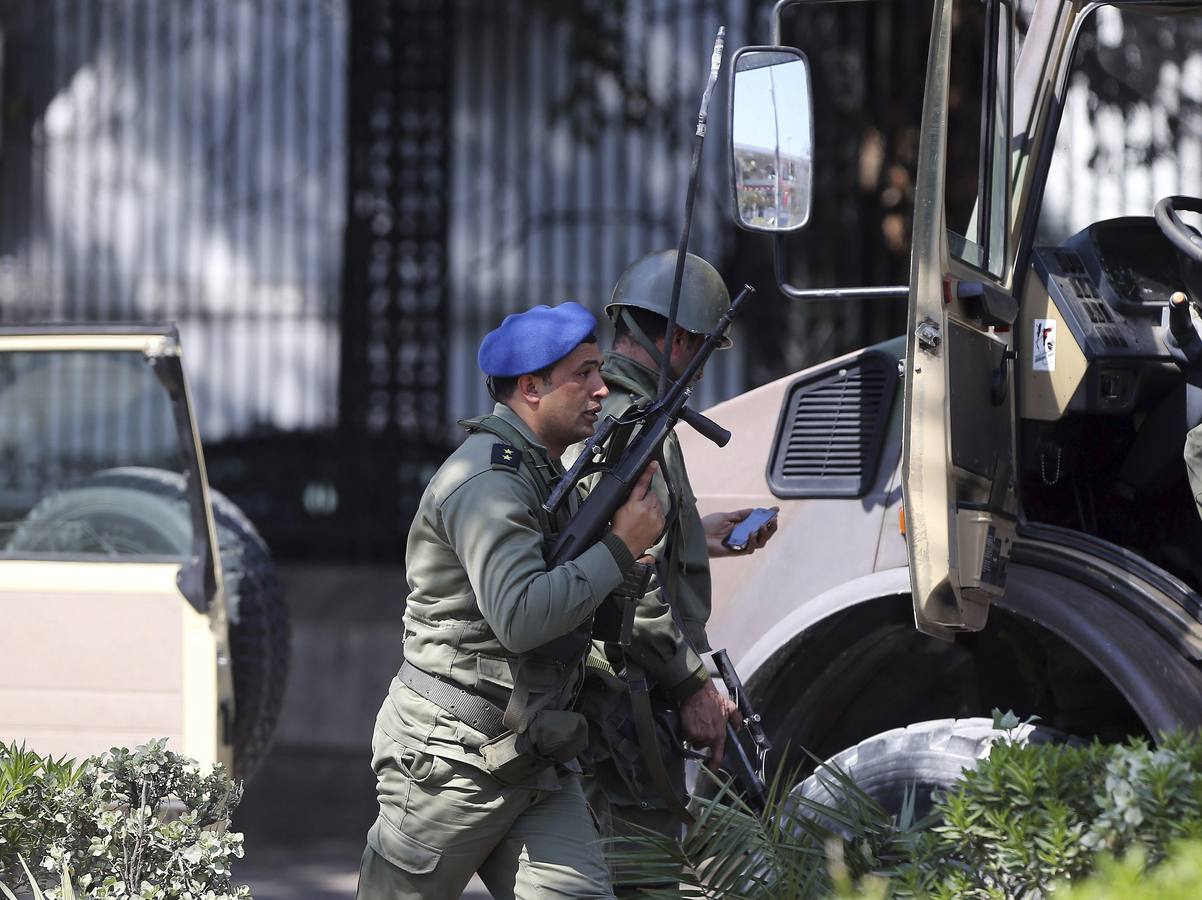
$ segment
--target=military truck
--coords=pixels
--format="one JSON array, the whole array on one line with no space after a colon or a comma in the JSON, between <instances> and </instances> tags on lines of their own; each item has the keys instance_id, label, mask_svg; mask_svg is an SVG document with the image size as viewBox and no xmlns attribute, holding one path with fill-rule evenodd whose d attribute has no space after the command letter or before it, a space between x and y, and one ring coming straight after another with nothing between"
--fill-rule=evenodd
<instances>
[{"instance_id":1,"label":"military truck","mask_svg":"<svg viewBox=\"0 0 1202 900\"><path fill-rule=\"evenodd\" d=\"M266 751L282 701L289 649L287 616L267 547L238 507L208 485L176 330L172 325L0 327L0 687L0 740L22 742L41 753L81 758L117 746L133 747L153 737L168 737L169 747L207 765L222 761L241 779L251 775Z\"/></svg>"},{"instance_id":2,"label":"military truck","mask_svg":"<svg viewBox=\"0 0 1202 900\"><path fill-rule=\"evenodd\" d=\"M700 511L780 505L780 532L753 558L715 561L711 641L729 648L778 748L801 747L857 768L885 794L905 781L944 783L991 740L990 710L1013 710L1065 735L1110 739L1202 724L1202 529L1181 458L1186 430L1202 420L1196 331L1202 292L1202 239L1181 214L1202 209L1202 184L1179 184L1144 214L1093 222L1056 244L1040 241L1040 214L1082 34L1106 3L1035 0L1019 44L1011 0L934 0L920 131L908 286L817 290L786 284L786 233L805 226L811 185L825 162L813 153L812 96L824 91L801 50L781 46L782 15L811 0L784 0L776 5L774 45L740 50L731 67L731 155L736 216L743 227L767 233L775 243L779 289L794 303L839 303L856 296L894 296L909 305L906 334L764 385L707 411L735 435L724 450L682 433ZM975 16L978 107L964 117L965 85L953 83L953 49L963 56L962 23ZM1123 17L1202 17L1202 2L1115 2ZM977 156L976 189L967 203L952 196L951 150L958 145ZM1193 171L1180 162L1167 173L1170 186Z\"/></svg>"}]
</instances>

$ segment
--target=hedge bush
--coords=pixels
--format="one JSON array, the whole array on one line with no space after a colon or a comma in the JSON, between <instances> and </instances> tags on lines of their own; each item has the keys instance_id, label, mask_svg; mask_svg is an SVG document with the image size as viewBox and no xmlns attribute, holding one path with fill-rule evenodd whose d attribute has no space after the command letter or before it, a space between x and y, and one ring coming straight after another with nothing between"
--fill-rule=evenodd
<instances>
[{"instance_id":1,"label":"hedge bush","mask_svg":"<svg viewBox=\"0 0 1202 900\"><path fill-rule=\"evenodd\" d=\"M1048 895L1057 882L1078 880L1094 869L1101 857L1121 855L1138 847L1149 865L1159 862L1176 840L1202 837L1202 745L1196 735L1167 734L1155 749L1139 738L1122 745L1023 745L1003 740L994 745L989 758L936 801L935 809L942 822L918 837L913 858L894 872L895 896L945 898L1027 898Z\"/></svg>"},{"instance_id":2,"label":"hedge bush","mask_svg":"<svg viewBox=\"0 0 1202 900\"><path fill-rule=\"evenodd\" d=\"M1082 900L1123 895L1116 888L1144 877L1164 879L1165 893L1146 896L1196 896L1197 884L1173 894L1169 887L1202 865L1202 831L1202 742L1197 734L1166 734L1156 748L1137 738L1120 745L1022 744L1004 737L994 744L990 756L949 790L936 796L931 818L913 822L913 796L900 817L894 819L841 773L828 770L844 800L836 810L790 796L787 786L798 781L794 772L773 784L767 817L757 817L725 788L706 804L680 844L650 833L640 838L636 847L614 857L623 867L637 867L650 876L666 874L671 866L682 866L685 897L797 900L808 898L929 898L933 900L1036 900L1051 896ZM1157 867L1173 847L1182 848L1170 863Z\"/></svg>"},{"instance_id":3,"label":"hedge bush","mask_svg":"<svg viewBox=\"0 0 1202 900\"><path fill-rule=\"evenodd\" d=\"M1199 887L1202 883L1202 842L1188 841L1174 845L1165 860L1149 868L1146 855L1138 846L1120 860L1110 856L1101 858L1096 872L1087 879L1075 885L1069 884L1059 886L1054 893L1055 900L1112 900L1117 897L1126 900L1192 900L1199 895Z\"/></svg>"},{"instance_id":4,"label":"hedge bush","mask_svg":"<svg viewBox=\"0 0 1202 900\"><path fill-rule=\"evenodd\" d=\"M242 835L226 830L230 817L242 796L242 787L231 780L220 765L203 775L196 762L166 749L166 740L155 740L132 751L120 747L79 764L43 757L16 745L0 745L0 883L12 886L26 882L26 862L50 900L62 900L61 875L68 874L77 896L91 898L135 897L156 900L250 900L249 888L231 885L231 861L243 855Z\"/></svg>"}]
</instances>

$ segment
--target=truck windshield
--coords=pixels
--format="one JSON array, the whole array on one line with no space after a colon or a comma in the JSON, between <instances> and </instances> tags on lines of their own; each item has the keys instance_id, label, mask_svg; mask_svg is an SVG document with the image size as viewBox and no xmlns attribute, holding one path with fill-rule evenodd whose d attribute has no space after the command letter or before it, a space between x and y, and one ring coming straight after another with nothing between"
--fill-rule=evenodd
<instances>
[{"instance_id":1,"label":"truck windshield","mask_svg":"<svg viewBox=\"0 0 1202 900\"><path fill-rule=\"evenodd\" d=\"M1046 183L1038 226L1038 242L1055 245L1094 222L1121 216L1150 216L1156 201L1168 195L1202 195L1202 34L1202 17L1156 16L1102 7L1084 22L1079 35L1054 152Z\"/></svg>"},{"instance_id":2,"label":"truck windshield","mask_svg":"<svg viewBox=\"0 0 1202 900\"><path fill-rule=\"evenodd\" d=\"M997 35L991 35L989 13L992 6L975 0L957 0L953 14L948 110L945 209L950 253L966 264L1000 278L1003 273L1007 223L1007 197L1010 90L1014 45L1014 28L1010 7L1000 3Z\"/></svg>"},{"instance_id":3,"label":"truck windshield","mask_svg":"<svg viewBox=\"0 0 1202 900\"><path fill-rule=\"evenodd\" d=\"M23 351L0 353L0 557L44 559L187 560L193 532L186 505L170 489L159 494L147 487L157 482L178 487L185 467L170 397L142 353L129 351Z\"/></svg>"}]
</instances>

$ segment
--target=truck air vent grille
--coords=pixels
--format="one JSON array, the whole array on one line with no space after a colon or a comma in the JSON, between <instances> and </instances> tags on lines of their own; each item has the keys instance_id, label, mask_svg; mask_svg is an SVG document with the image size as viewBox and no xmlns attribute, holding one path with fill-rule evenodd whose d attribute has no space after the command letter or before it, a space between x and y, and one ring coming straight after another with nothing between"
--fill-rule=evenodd
<instances>
[{"instance_id":1,"label":"truck air vent grille","mask_svg":"<svg viewBox=\"0 0 1202 900\"><path fill-rule=\"evenodd\" d=\"M1107 304L1102 301L1084 301L1082 305L1090 321L1096 324L1101 323L1109 323L1114 321L1113 316Z\"/></svg>"},{"instance_id":2,"label":"truck air vent grille","mask_svg":"<svg viewBox=\"0 0 1202 900\"><path fill-rule=\"evenodd\" d=\"M1099 336L1106 347L1114 349L1127 348L1129 345L1120 327L1113 325L1096 325L1096 330Z\"/></svg>"},{"instance_id":3,"label":"truck air vent grille","mask_svg":"<svg viewBox=\"0 0 1202 900\"><path fill-rule=\"evenodd\" d=\"M1075 276L1070 279L1073 291L1077 297L1084 299L1098 299L1099 296L1094 289L1093 285L1089 278L1084 276Z\"/></svg>"},{"instance_id":4,"label":"truck air vent grille","mask_svg":"<svg viewBox=\"0 0 1202 900\"><path fill-rule=\"evenodd\" d=\"M776 497L860 497L867 493L876 481L877 467L898 380L896 357L877 351L866 351L857 357L802 376L786 391L767 479Z\"/></svg>"},{"instance_id":5,"label":"truck air vent grille","mask_svg":"<svg viewBox=\"0 0 1202 900\"><path fill-rule=\"evenodd\" d=\"M1086 269L1083 262L1077 252L1061 249L1053 251L1057 263L1061 271L1067 275L1086 275Z\"/></svg>"}]
</instances>

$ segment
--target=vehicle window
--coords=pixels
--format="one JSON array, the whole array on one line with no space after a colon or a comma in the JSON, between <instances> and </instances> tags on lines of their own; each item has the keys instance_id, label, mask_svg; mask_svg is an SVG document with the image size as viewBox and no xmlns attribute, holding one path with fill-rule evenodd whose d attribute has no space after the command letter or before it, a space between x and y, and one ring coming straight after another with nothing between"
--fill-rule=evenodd
<instances>
[{"instance_id":1,"label":"vehicle window","mask_svg":"<svg viewBox=\"0 0 1202 900\"><path fill-rule=\"evenodd\" d=\"M809 226L785 237L787 274L792 283L815 287L881 286L909 283L914 189L932 8L931 0L908 0L904 3L802 3L783 9L783 43L803 49L810 61L815 128L813 152L813 199ZM877 341L904 328L905 307L892 300L879 303L842 305L836 318L862 318ZM793 342L782 352L799 368L810 355L821 359L839 352L840 335L852 328L850 319L825 335L811 328L805 343ZM788 307L790 317L803 316L802 306Z\"/></svg>"},{"instance_id":2,"label":"vehicle window","mask_svg":"<svg viewBox=\"0 0 1202 900\"><path fill-rule=\"evenodd\" d=\"M1202 195L1202 34L1202 17L1157 17L1102 7L1082 25L1040 213L1037 242L1055 245L1093 222L1125 215L1150 216L1156 201L1169 194Z\"/></svg>"},{"instance_id":3,"label":"vehicle window","mask_svg":"<svg viewBox=\"0 0 1202 900\"><path fill-rule=\"evenodd\" d=\"M1013 67L1013 23L1009 7L1002 4L996 54L988 53L988 6L979 0L958 0L954 7L948 109L945 213L951 254L971 266L1000 278L1005 259L1010 91L1010 77ZM990 106L986 111L983 101L987 88L990 92Z\"/></svg>"},{"instance_id":4,"label":"vehicle window","mask_svg":"<svg viewBox=\"0 0 1202 900\"><path fill-rule=\"evenodd\" d=\"M141 352L45 352L0 352L0 558L187 560L191 550L192 529L186 503L178 499L184 465L170 398Z\"/></svg>"}]
</instances>

